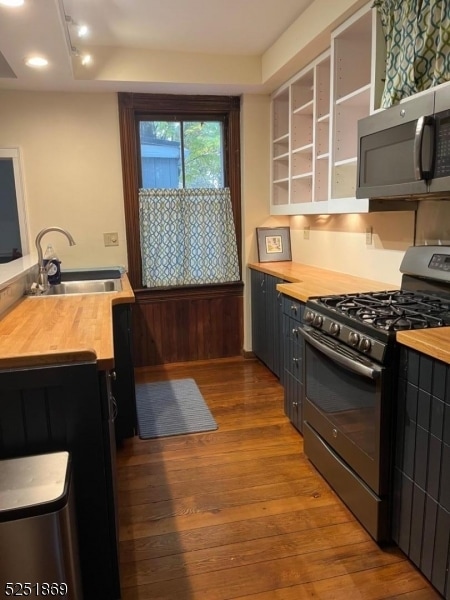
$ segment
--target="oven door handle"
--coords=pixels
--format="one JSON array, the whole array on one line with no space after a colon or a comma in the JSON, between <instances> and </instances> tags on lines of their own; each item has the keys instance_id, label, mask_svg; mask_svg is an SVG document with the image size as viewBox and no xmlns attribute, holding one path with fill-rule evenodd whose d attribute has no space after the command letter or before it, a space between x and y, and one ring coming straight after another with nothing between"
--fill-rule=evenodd
<instances>
[{"instance_id":1,"label":"oven door handle","mask_svg":"<svg viewBox=\"0 0 450 600\"><path fill-rule=\"evenodd\" d=\"M374 363L371 363L371 366L363 364L343 355L323 344L315 338L304 328L301 327L297 329L305 339L305 340L322 353L348 370L353 372L359 375L373 379L377 379L382 373L382 368Z\"/></svg>"}]
</instances>

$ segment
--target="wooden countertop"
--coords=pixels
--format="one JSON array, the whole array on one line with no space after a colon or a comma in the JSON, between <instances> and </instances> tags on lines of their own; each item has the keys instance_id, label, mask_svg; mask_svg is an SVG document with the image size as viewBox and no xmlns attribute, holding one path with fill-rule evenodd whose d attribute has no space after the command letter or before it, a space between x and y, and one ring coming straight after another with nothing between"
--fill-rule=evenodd
<instances>
[{"instance_id":1,"label":"wooden countertop","mask_svg":"<svg viewBox=\"0 0 450 600\"><path fill-rule=\"evenodd\" d=\"M0 369L18 368L92 360L97 360L99 370L106 370L114 367L112 307L116 304L134 302L134 294L126 274L122 276L122 291L115 293L91 294L72 294L56 296L24 297L0 318Z\"/></svg>"},{"instance_id":2,"label":"wooden countertop","mask_svg":"<svg viewBox=\"0 0 450 600\"><path fill-rule=\"evenodd\" d=\"M450 327L442 327L423 330L409 331L402 331L397 333L396 338L398 342L415 350L421 352L446 363L450 365Z\"/></svg>"},{"instance_id":3,"label":"wooden countertop","mask_svg":"<svg viewBox=\"0 0 450 600\"><path fill-rule=\"evenodd\" d=\"M388 284L298 263L288 262L276 262L274 263L253 263L247 264L250 268L261 271L291 282L277 285L277 290L304 303L311 297L335 294L399 289L395 286ZM450 327L443 327L424 330L406 331L397 332L396 337L397 341L402 344L446 363L450 365Z\"/></svg>"},{"instance_id":4,"label":"wooden countertop","mask_svg":"<svg viewBox=\"0 0 450 600\"><path fill-rule=\"evenodd\" d=\"M248 263L249 268L261 271L291 282L276 285L279 291L303 302L307 301L309 297L345 293L350 293L389 290L398 289L398 287L391 284L363 278L299 263L287 262L278 262L274 263Z\"/></svg>"}]
</instances>

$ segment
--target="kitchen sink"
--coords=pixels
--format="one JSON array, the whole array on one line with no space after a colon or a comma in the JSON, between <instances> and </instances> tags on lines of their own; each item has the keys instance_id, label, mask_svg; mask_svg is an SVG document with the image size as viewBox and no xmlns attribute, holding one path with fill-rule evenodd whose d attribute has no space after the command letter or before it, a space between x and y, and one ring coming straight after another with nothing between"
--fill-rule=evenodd
<instances>
[{"instance_id":1,"label":"kitchen sink","mask_svg":"<svg viewBox=\"0 0 450 600\"><path fill-rule=\"evenodd\" d=\"M121 270L113 267L113 268L82 269L66 271L61 271L61 283L52 285L44 292L39 292L33 288L28 294L33 297L45 297L59 295L82 294L116 293L122 291Z\"/></svg>"},{"instance_id":2,"label":"kitchen sink","mask_svg":"<svg viewBox=\"0 0 450 600\"><path fill-rule=\"evenodd\" d=\"M46 291L44 295L56 295L79 294L102 293L117 292L122 290L122 284L120 279L103 279L101 280L67 281L62 282L59 284L51 285L48 291Z\"/></svg>"}]
</instances>

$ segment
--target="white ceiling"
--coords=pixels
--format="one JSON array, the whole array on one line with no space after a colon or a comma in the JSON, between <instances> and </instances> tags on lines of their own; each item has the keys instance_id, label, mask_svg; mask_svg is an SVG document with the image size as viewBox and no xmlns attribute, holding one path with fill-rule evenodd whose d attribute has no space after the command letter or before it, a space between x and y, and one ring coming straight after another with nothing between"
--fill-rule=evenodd
<instances>
[{"instance_id":1,"label":"white ceiling","mask_svg":"<svg viewBox=\"0 0 450 600\"><path fill-rule=\"evenodd\" d=\"M103 65L108 65L120 52L134 50L152 53L161 51L167 53L177 52L227 56L236 59L240 57L260 57L314 0L26 0L23 6L15 8L0 6L0 89L57 90L82 90L167 91L156 89L158 82L139 81L132 76L132 65L108 77L110 71L104 70L101 77L79 75L79 59L71 53L64 16L69 14L75 22L88 24L90 35L83 41L77 39L75 30L70 27L72 45L82 52L86 47L92 55L95 66L96 55L101 56ZM48 69L36 71L26 66L24 60L31 52L45 55L49 61ZM208 85L202 82L200 92L208 92ZM185 91L196 84L191 80Z\"/></svg>"}]
</instances>

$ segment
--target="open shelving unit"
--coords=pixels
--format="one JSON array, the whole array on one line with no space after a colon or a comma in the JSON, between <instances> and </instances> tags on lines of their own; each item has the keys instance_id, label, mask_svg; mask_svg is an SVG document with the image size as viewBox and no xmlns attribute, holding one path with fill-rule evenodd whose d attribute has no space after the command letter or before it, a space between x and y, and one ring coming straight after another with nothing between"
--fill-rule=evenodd
<instances>
[{"instance_id":1,"label":"open shelving unit","mask_svg":"<svg viewBox=\"0 0 450 600\"><path fill-rule=\"evenodd\" d=\"M272 212L276 214L288 214L313 213L319 211L319 205L326 201L328 188L330 102L330 52L327 51L283 86L273 97L272 102ZM280 133L285 131L286 123L288 128L287 143L281 147ZM286 114L286 104L289 108ZM282 160L283 166L279 164Z\"/></svg>"},{"instance_id":2,"label":"open shelving unit","mask_svg":"<svg viewBox=\"0 0 450 600\"><path fill-rule=\"evenodd\" d=\"M384 38L377 13L370 2L359 10L333 32L330 39L330 48L287 82L272 97L272 163L271 214L316 214L358 212L369 212L369 200L355 198L357 174L357 122L379 108L383 85L383 67L385 56Z\"/></svg>"}]
</instances>

